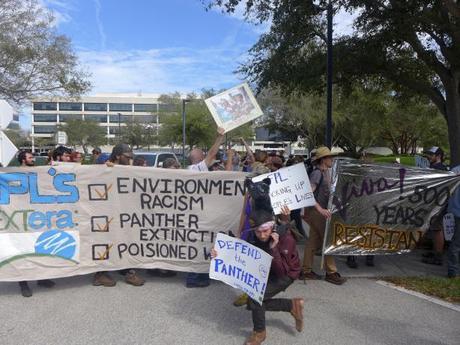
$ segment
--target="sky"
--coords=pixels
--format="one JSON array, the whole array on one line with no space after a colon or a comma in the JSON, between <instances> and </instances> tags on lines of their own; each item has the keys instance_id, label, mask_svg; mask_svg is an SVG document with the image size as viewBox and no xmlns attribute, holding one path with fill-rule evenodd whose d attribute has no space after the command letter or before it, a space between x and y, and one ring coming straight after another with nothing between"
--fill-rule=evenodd
<instances>
[{"instance_id":1,"label":"sky","mask_svg":"<svg viewBox=\"0 0 460 345\"><path fill-rule=\"evenodd\" d=\"M201 0L40 0L42 5L54 13L56 30L69 37L83 69L91 74L92 89L88 94L121 92L132 93L168 93L178 91L182 93L199 92L204 88L223 89L229 88L242 82L242 76L233 73L246 59L248 50L269 27L268 24L256 25L245 22L241 10L232 15L222 13L219 9L207 11ZM21 127L30 129L30 118L26 110L20 121ZM339 17L339 22L347 22Z\"/></svg>"}]
</instances>

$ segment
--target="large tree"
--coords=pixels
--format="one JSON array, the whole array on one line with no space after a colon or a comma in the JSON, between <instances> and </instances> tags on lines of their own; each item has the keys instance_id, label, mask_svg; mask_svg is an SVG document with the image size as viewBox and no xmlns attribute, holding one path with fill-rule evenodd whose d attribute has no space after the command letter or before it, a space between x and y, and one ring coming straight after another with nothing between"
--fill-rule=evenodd
<instances>
[{"instance_id":1,"label":"large tree","mask_svg":"<svg viewBox=\"0 0 460 345\"><path fill-rule=\"evenodd\" d=\"M77 119L73 120L69 120L65 123L58 125L58 131L62 131L66 133L68 138L68 144L74 146L78 145L82 146L85 154L89 153L88 152L88 146L93 146L93 147L101 145L106 142L106 132L104 128L100 126L96 121L88 120L82 120Z\"/></svg>"},{"instance_id":2,"label":"large tree","mask_svg":"<svg viewBox=\"0 0 460 345\"><path fill-rule=\"evenodd\" d=\"M76 96L88 90L90 85L87 79L88 75L79 68L77 58L71 47L70 40L66 37L56 32L52 14L44 8L39 0L1 0L0 5L0 98L4 98L9 101L19 103L34 96L61 94Z\"/></svg>"},{"instance_id":3,"label":"large tree","mask_svg":"<svg viewBox=\"0 0 460 345\"><path fill-rule=\"evenodd\" d=\"M343 87L357 81L361 82L369 78L378 78L391 82L395 91L421 95L430 99L447 121L452 164L460 164L460 12L458 0L335 0L334 11L346 10L355 16L353 30L350 35L335 34L334 50L335 66L334 82ZM326 66L326 33L325 26L327 0L253 0L249 1L235 0L209 0L208 4L222 7L224 11L234 12L238 5L244 5L247 18L257 22L272 21L270 31L262 36L250 51L250 59L240 70L257 83L260 89L275 84L287 93L293 90L307 91L324 89Z\"/></svg>"}]
</instances>

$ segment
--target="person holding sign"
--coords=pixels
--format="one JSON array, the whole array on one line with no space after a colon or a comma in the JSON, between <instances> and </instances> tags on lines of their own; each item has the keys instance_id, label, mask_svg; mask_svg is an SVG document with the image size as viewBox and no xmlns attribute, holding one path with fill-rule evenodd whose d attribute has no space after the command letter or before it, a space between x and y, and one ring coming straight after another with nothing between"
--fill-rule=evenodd
<instances>
[{"instance_id":1,"label":"person holding sign","mask_svg":"<svg viewBox=\"0 0 460 345\"><path fill-rule=\"evenodd\" d=\"M333 164L333 155L328 147L319 147L316 151L315 155L312 161L314 168L310 175L310 181L316 202L315 207L305 208L303 218L310 226L310 234L309 239L305 244L303 267L301 279L321 279L321 276L312 271L314 255L315 251L320 250L322 246L325 232L326 220L331 217L331 213L328 209L328 203L331 190L331 184L332 180L329 170ZM341 277L337 270L334 258L331 256L325 256L326 277L325 280L336 285L341 285L347 280Z\"/></svg>"},{"instance_id":2,"label":"person holding sign","mask_svg":"<svg viewBox=\"0 0 460 345\"><path fill-rule=\"evenodd\" d=\"M448 207L448 212L453 214L455 222L455 228L453 237L449 246L447 258L448 260L448 278L454 278L458 276L460 269L460 187L457 187L453 195L450 197Z\"/></svg>"},{"instance_id":3,"label":"person holding sign","mask_svg":"<svg viewBox=\"0 0 460 345\"><path fill-rule=\"evenodd\" d=\"M262 210L251 215L251 221L253 228L247 242L263 250L273 256L264 297L262 304L250 298L247 306L252 311L253 331L246 341L245 345L260 345L266 338L265 311L281 311L288 312L294 317L296 330L300 333L303 329L303 312L304 300L300 298L287 299L283 298L272 298L277 294L285 290L299 277L300 271L300 261L296 246L296 242L289 228L289 224L284 224L277 226L273 214L267 211ZM214 247L211 251L211 255L214 259L219 255ZM290 211L287 207L283 207L283 215L289 215Z\"/></svg>"}]
</instances>

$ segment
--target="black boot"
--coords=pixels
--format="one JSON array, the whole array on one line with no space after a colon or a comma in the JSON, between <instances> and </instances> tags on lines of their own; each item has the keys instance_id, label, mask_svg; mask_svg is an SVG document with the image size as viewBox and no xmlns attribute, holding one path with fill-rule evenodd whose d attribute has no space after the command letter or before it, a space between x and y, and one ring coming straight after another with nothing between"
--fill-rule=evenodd
<instances>
[{"instance_id":1,"label":"black boot","mask_svg":"<svg viewBox=\"0 0 460 345\"><path fill-rule=\"evenodd\" d=\"M348 256L347 259L346 263L348 267L355 269L358 267L355 256Z\"/></svg>"},{"instance_id":2,"label":"black boot","mask_svg":"<svg viewBox=\"0 0 460 345\"><path fill-rule=\"evenodd\" d=\"M32 292L30 288L29 287L28 283L25 281L21 281L23 282L19 282L20 290L21 288L21 293L23 297L30 297L32 296Z\"/></svg>"}]
</instances>

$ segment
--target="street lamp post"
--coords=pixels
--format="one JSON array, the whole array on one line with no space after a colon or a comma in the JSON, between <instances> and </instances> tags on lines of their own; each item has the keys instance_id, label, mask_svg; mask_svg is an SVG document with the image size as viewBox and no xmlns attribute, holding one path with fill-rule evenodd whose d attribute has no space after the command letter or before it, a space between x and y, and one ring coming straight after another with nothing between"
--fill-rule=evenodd
<instances>
[{"instance_id":1,"label":"street lamp post","mask_svg":"<svg viewBox=\"0 0 460 345\"><path fill-rule=\"evenodd\" d=\"M333 44L332 40L333 34L333 11L332 4L331 0L329 0L327 7L327 112L326 135L326 145L332 150L332 91L333 93L332 86L333 60Z\"/></svg>"},{"instance_id":2,"label":"street lamp post","mask_svg":"<svg viewBox=\"0 0 460 345\"><path fill-rule=\"evenodd\" d=\"M121 141L121 113L118 113L118 137L120 143Z\"/></svg>"},{"instance_id":3,"label":"street lamp post","mask_svg":"<svg viewBox=\"0 0 460 345\"><path fill-rule=\"evenodd\" d=\"M185 104L191 101L187 99L183 99L182 102L182 134L183 138L182 147L182 154L183 166L185 167L186 160L185 159L185 155L186 137L186 126L185 128L186 121Z\"/></svg>"}]
</instances>

